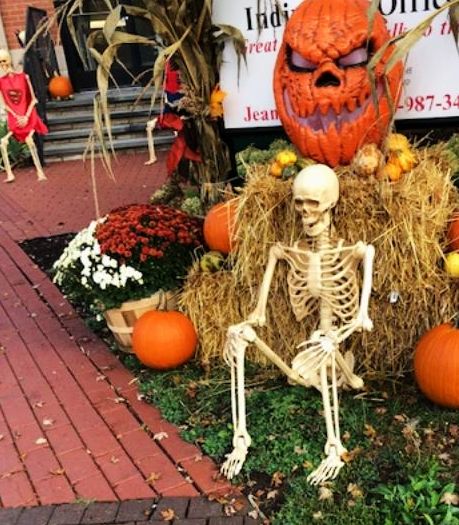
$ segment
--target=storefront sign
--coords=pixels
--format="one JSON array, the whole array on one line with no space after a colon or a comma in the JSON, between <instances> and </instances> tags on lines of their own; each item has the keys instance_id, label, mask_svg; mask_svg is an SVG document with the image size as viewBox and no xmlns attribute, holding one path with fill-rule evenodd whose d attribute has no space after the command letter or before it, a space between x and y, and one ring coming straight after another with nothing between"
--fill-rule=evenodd
<instances>
[{"instance_id":1,"label":"storefront sign","mask_svg":"<svg viewBox=\"0 0 459 525\"><path fill-rule=\"evenodd\" d=\"M224 61L221 71L221 87L227 94L224 104L226 129L280 125L272 91L272 79L275 60L282 40L285 18L289 17L301 0L286 0L277 4L272 0L214 0L213 20L217 23L232 25L240 29L246 39L247 53L247 66L242 63L238 76L237 61L233 46L227 45L224 52ZM404 90L397 113L397 119L417 119L455 117L459 116L459 57L445 10L437 16L425 34L412 49L406 61L405 71ZM446 0L380 0L380 10L386 19L391 36L398 35L415 26L444 4ZM256 4L260 4L259 12Z\"/></svg>"}]
</instances>

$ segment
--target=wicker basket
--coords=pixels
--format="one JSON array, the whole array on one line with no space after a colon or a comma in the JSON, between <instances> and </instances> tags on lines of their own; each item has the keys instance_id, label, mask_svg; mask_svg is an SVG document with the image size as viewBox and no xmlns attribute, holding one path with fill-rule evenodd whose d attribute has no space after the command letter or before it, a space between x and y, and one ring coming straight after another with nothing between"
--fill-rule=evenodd
<instances>
[{"instance_id":1,"label":"wicker basket","mask_svg":"<svg viewBox=\"0 0 459 525\"><path fill-rule=\"evenodd\" d=\"M132 353L132 334L135 322L139 318L146 312L152 310L171 310L176 307L178 298L178 291L169 291L165 292L161 290L147 298L125 302L118 308L108 310L103 313L108 327L112 332L117 343L122 351Z\"/></svg>"}]
</instances>

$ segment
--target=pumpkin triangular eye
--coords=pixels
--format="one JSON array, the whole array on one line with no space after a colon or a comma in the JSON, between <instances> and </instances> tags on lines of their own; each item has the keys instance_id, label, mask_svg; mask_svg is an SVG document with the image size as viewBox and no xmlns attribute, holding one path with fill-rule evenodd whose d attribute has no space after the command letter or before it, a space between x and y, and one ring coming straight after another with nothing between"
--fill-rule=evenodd
<instances>
[{"instance_id":1,"label":"pumpkin triangular eye","mask_svg":"<svg viewBox=\"0 0 459 525\"><path fill-rule=\"evenodd\" d=\"M298 72L311 72L317 70L317 64L305 58L301 54L289 47L288 46L287 53L288 63L291 70Z\"/></svg>"},{"instance_id":2,"label":"pumpkin triangular eye","mask_svg":"<svg viewBox=\"0 0 459 525\"><path fill-rule=\"evenodd\" d=\"M364 65L368 63L369 56L367 48L362 47L354 50L348 54L338 59L337 62L338 66L343 67L348 67Z\"/></svg>"}]
</instances>

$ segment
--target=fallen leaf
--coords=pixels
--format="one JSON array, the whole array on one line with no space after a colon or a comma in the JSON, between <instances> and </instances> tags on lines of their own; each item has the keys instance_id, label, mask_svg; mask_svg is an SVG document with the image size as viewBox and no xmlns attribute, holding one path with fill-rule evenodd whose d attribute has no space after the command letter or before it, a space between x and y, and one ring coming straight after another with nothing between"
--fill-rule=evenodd
<instances>
[{"instance_id":1,"label":"fallen leaf","mask_svg":"<svg viewBox=\"0 0 459 525\"><path fill-rule=\"evenodd\" d=\"M167 433L165 432L161 432L154 434L153 437L154 440L160 441L169 437Z\"/></svg>"},{"instance_id":2,"label":"fallen leaf","mask_svg":"<svg viewBox=\"0 0 459 525\"><path fill-rule=\"evenodd\" d=\"M258 519L259 515L259 512L257 510L253 510L249 512L248 513L247 515L251 518L255 520Z\"/></svg>"},{"instance_id":3,"label":"fallen leaf","mask_svg":"<svg viewBox=\"0 0 459 525\"><path fill-rule=\"evenodd\" d=\"M114 402L118 404L123 403L127 402L126 401L126 399L122 397L116 397L115 399L114 397Z\"/></svg>"},{"instance_id":4,"label":"fallen leaf","mask_svg":"<svg viewBox=\"0 0 459 525\"><path fill-rule=\"evenodd\" d=\"M2 434L0 434L0 441L4 439L4 435Z\"/></svg>"},{"instance_id":5,"label":"fallen leaf","mask_svg":"<svg viewBox=\"0 0 459 525\"><path fill-rule=\"evenodd\" d=\"M459 438L459 425L453 424L452 423L449 427L448 431L451 436L455 438Z\"/></svg>"},{"instance_id":6,"label":"fallen leaf","mask_svg":"<svg viewBox=\"0 0 459 525\"><path fill-rule=\"evenodd\" d=\"M333 501L333 494L332 490L325 486L320 486L318 491L319 495L318 499L320 500L318 501Z\"/></svg>"},{"instance_id":7,"label":"fallen leaf","mask_svg":"<svg viewBox=\"0 0 459 525\"><path fill-rule=\"evenodd\" d=\"M57 468L59 469L51 470L49 471L51 474L57 476L66 474L65 473L65 469L61 468Z\"/></svg>"},{"instance_id":8,"label":"fallen leaf","mask_svg":"<svg viewBox=\"0 0 459 525\"><path fill-rule=\"evenodd\" d=\"M186 394L189 398L193 399L196 398L198 385L196 382L190 382L187 387L186 390Z\"/></svg>"},{"instance_id":9,"label":"fallen leaf","mask_svg":"<svg viewBox=\"0 0 459 525\"><path fill-rule=\"evenodd\" d=\"M146 481L149 483L153 483L158 480L161 479L161 473L153 472L146 478Z\"/></svg>"},{"instance_id":10,"label":"fallen leaf","mask_svg":"<svg viewBox=\"0 0 459 525\"><path fill-rule=\"evenodd\" d=\"M119 458L118 458L115 456L111 456L110 461L111 463L116 464L120 461Z\"/></svg>"},{"instance_id":11,"label":"fallen leaf","mask_svg":"<svg viewBox=\"0 0 459 525\"><path fill-rule=\"evenodd\" d=\"M386 413L387 412L387 408L385 407L378 407L375 409L375 413L379 415L382 415Z\"/></svg>"},{"instance_id":12,"label":"fallen leaf","mask_svg":"<svg viewBox=\"0 0 459 525\"><path fill-rule=\"evenodd\" d=\"M376 429L371 425L369 424L365 424L365 429L363 433L366 436L371 439L373 439L376 437L377 433Z\"/></svg>"},{"instance_id":13,"label":"fallen leaf","mask_svg":"<svg viewBox=\"0 0 459 525\"><path fill-rule=\"evenodd\" d=\"M145 399L145 395L140 393L139 394L138 392L136 397L138 401L143 401L141 400Z\"/></svg>"},{"instance_id":14,"label":"fallen leaf","mask_svg":"<svg viewBox=\"0 0 459 525\"><path fill-rule=\"evenodd\" d=\"M197 455L196 457L195 455L194 461L197 462L201 462L203 460L203 456L201 455Z\"/></svg>"},{"instance_id":15,"label":"fallen leaf","mask_svg":"<svg viewBox=\"0 0 459 525\"><path fill-rule=\"evenodd\" d=\"M277 487L281 486L284 480L285 476L282 472L278 471L274 473L271 480L271 484L276 487Z\"/></svg>"},{"instance_id":16,"label":"fallen leaf","mask_svg":"<svg viewBox=\"0 0 459 525\"><path fill-rule=\"evenodd\" d=\"M444 463L449 464L451 464L452 463L450 454L446 452L444 452L437 455L438 459Z\"/></svg>"},{"instance_id":17,"label":"fallen leaf","mask_svg":"<svg viewBox=\"0 0 459 525\"><path fill-rule=\"evenodd\" d=\"M275 499L278 494L279 491L277 490L270 490L272 491L268 491L266 498L267 499Z\"/></svg>"},{"instance_id":18,"label":"fallen leaf","mask_svg":"<svg viewBox=\"0 0 459 525\"><path fill-rule=\"evenodd\" d=\"M307 451L308 450L299 446L295 446L294 449L294 453L300 455L302 455L305 454Z\"/></svg>"},{"instance_id":19,"label":"fallen leaf","mask_svg":"<svg viewBox=\"0 0 459 525\"><path fill-rule=\"evenodd\" d=\"M104 381L106 378L106 376L102 374L98 375L96 378L96 382Z\"/></svg>"},{"instance_id":20,"label":"fallen leaf","mask_svg":"<svg viewBox=\"0 0 459 525\"><path fill-rule=\"evenodd\" d=\"M45 402L41 401L39 401L33 404L34 409L35 408L42 408L44 406Z\"/></svg>"},{"instance_id":21,"label":"fallen leaf","mask_svg":"<svg viewBox=\"0 0 459 525\"><path fill-rule=\"evenodd\" d=\"M459 505L459 497L457 494L453 493L445 492L440 500L440 502L441 502L448 505L452 505L456 506Z\"/></svg>"},{"instance_id":22,"label":"fallen leaf","mask_svg":"<svg viewBox=\"0 0 459 525\"><path fill-rule=\"evenodd\" d=\"M398 414L393 417L393 419L397 422L405 422L406 420L406 415L402 414Z\"/></svg>"},{"instance_id":23,"label":"fallen leaf","mask_svg":"<svg viewBox=\"0 0 459 525\"><path fill-rule=\"evenodd\" d=\"M350 432L346 430L343 434L342 436L342 440L345 442L350 441L348 440L352 437L351 436Z\"/></svg>"},{"instance_id":24,"label":"fallen leaf","mask_svg":"<svg viewBox=\"0 0 459 525\"><path fill-rule=\"evenodd\" d=\"M44 418L42 422L43 426L52 426L55 422L56 421L50 418Z\"/></svg>"},{"instance_id":25,"label":"fallen leaf","mask_svg":"<svg viewBox=\"0 0 459 525\"><path fill-rule=\"evenodd\" d=\"M318 512L314 512L312 515L314 521L318 521L323 519L323 515L321 511L316 511Z\"/></svg>"},{"instance_id":26,"label":"fallen leaf","mask_svg":"<svg viewBox=\"0 0 459 525\"><path fill-rule=\"evenodd\" d=\"M48 443L47 439L42 437L41 437L37 439L36 438L35 444L39 445L43 445Z\"/></svg>"},{"instance_id":27,"label":"fallen leaf","mask_svg":"<svg viewBox=\"0 0 459 525\"><path fill-rule=\"evenodd\" d=\"M168 508L160 512L161 516L164 521L171 521L175 519L176 517L175 511L171 508Z\"/></svg>"},{"instance_id":28,"label":"fallen leaf","mask_svg":"<svg viewBox=\"0 0 459 525\"><path fill-rule=\"evenodd\" d=\"M347 451L342 454L341 453L341 458L345 463L349 463L353 461L355 458L361 454L363 449L361 447L357 447L349 451Z\"/></svg>"},{"instance_id":29,"label":"fallen leaf","mask_svg":"<svg viewBox=\"0 0 459 525\"><path fill-rule=\"evenodd\" d=\"M349 483L347 487L347 492L351 494L351 495L354 499L358 499L363 497L363 492L361 489L357 484L353 483Z\"/></svg>"}]
</instances>

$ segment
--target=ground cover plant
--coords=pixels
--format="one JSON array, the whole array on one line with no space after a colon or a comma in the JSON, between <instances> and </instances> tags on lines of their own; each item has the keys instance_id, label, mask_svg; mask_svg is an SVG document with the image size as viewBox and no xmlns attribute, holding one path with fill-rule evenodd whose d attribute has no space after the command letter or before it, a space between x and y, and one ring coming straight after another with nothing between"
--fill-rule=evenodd
<instances>
[{"instance_id":1,"label":"ground cover plant","mask_svg":"<svg viewBox=\"0 0 459 525\"><path fill-rule=\"evenodd\" d=\"M346 463L337 480L315 489L306 482L307 475L319 462L325 437L325 430L320 412L322 408L321 396L314 390L290 385L274 371L249 365L247 379L247 401L248 427L253 443L241 474L236 480L254 506L255 513L275 525L304 525L310 523L335 524L339 525L459 524L459 412L441 408L427 401L417 389L411 375L384 381L368 380L364 392L342 392L340 413L343 440L348 451ZM224 365L214 365L204 369L195 362L180 369L161 373L142 368L134 356L120 353L120 358L136 374L142 397L160 407L164 417L180 427L183 438L197 444L219 464L230 450L232 437L229 370ZM42 268L49 271L69 239L66 235L29 241L21 245ZM100 333L115 350L111 336L105 331ZM93 317L87 319L95 327ZM234 509L228 504L228 513Z\"/></svg>"},{"instance_id":2,"label":"ground cover plant","mask_svg":"<svg viewBox=\"0 0 459 525\"><path fill-rule=\"evenodd\" d=\"M253 366L249 369L247 384L248 429L253 441L243 471L237 479L250 499L273 524L303 525L315 521L326 524L455 524L459 523L459 497L457 488L459 481L459 414L436 406L425 400L416 388L411 377L386 382L370 381L361 394L347 392L342 395L341 412L343 439L348 452L345 458L347 464L337 479L318 488L310 486L305 479L321 457L325 431L320 413L322 406L320 393L289 384L274 371L268 372ZM179 426L185 439L196 443L220 464L230 449L232 436L229 373L224 366L213 367L206 373L195 363L178 370L162 373L141 369L134 356L127 356L124 361L139 377L139 387L143 396L160 408L165 418Z\"/></svg>"}]
</instances>

